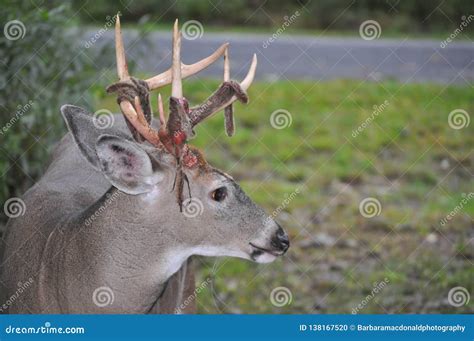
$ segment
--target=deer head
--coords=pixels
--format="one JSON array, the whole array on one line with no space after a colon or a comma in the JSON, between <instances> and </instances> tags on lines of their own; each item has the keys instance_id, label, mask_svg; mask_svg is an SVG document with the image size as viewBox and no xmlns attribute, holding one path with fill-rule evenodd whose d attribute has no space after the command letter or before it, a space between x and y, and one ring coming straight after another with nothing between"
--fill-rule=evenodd
<instances>
[{"instance_id":1,"label":"deer head","mask_svg":"<svg viewBox=\"0 0 474 341\"><path fill-rule=\"evenodd\" d=\"M232 177L208 164L201 152L187 143L195 134L193 128L208 117L224 109L226 131L230 137L234 132L232 103L237 100L246 103L248 99L246 92L254 79L257 61L255 54L248 73L242 83L230 80L228 44L224 44L210 56L192 65L183 64L180 59L181 34L176 20L173 32L172 66L170 70L146 80L140 80L129 76L120 27L120 21L117 15L115 32L116 38L116 54L119 82L108 87L108 92L117 92L119 105L133 138L112 131L98 132L92 125L84 110L74 106L63 106L62 111L71 132L82 153L92 165L104 175L115 188L127 194L123 200L127 202L125 210L132 209L140 224L147 227L148 234L141 237L152 240L148 232L155 228L174 236L170 243L176 249L182 250L183 258L194 254L212 256L234 256L261 262L268 262L285 253L289 246L288 237L284 230L246 195ZM213 63L224 54L224 82L203 104L190 107L182 91L182 79L198 72ZM169 115L166 121L161 95L158 95L159 121L153 121L148 92L169 84L173 87L169 103Z\"/></svg>"}]
</instances>

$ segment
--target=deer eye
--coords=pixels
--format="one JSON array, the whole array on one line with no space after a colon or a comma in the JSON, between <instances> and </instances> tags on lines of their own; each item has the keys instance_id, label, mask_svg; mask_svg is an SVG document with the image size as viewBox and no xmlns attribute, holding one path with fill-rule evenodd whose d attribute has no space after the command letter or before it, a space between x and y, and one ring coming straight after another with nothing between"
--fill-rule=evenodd
<instances>
[{"instance_id":1,"label":"deer eye","mask_svg":"<svg viewBox=\"0 0 474 341\"><path fill-rule=\"evenodd\" d=\"M227 188L225 187L222 187L218 188L211 193L211 196L214 201L220 202L224 200L227 196Z\"/></svg>"}]
</instances>

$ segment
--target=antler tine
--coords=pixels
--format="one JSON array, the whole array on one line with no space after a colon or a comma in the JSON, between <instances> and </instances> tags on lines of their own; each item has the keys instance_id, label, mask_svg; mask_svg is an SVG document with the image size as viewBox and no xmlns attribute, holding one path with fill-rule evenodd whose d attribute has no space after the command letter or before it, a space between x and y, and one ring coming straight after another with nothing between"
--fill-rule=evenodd
<instances>
[{"instance_id":1,"label":"antler tine","mask_svg":"<svg viewBox=\"0 0 474 341\"><path fill-rule=\"evenodd\" d=\"M140 101L138 96L137 95L134 99L135 110L137 117L139 123L143 125L147 125L148 124L141 106Z\"/></svg>"},{"instance_id":2,"label":"antler tine","mask_svg":"<svg viewBox=\"0 0 474 341\"><path fill-rule=\"evenodd\" d=\"M254 53L251 65L247 74L243 81L240 84L241 88L245 91L249 88L253 81L255 76L257 64L257 57ZM235 100L236 99L232 100L235 101Z\"/></svg>"},{"instance_id":3,"label":"antler tine","mask_svg":"<svg viewBox=\"0 0 474 341\"><path fill-rule=\"evenodd\" d=\"M121 29L119 14L116 15L115 34L115 48L116 52L117 72L120 80L124 80L129 78L128 68L127 64L122 36Z\"/></svg>"},{"instance_id":4,"label":"antler tine","mask_svg":"<svg viewBox=\"0 0 474 341\"><path fill-rule=\"evenodd\" d=\"M230 78L230 65L228 53L228 48L225 49L224 58L224 81L228 81Z\"/></svg>"},{"instance_id":5,"label":"antler tine","mask_svg":"<svg viewBox=\"0 0 474 341\"><path fill-rule=\"evenodd\" d=\"M164 108L162 99L161 94L158 94L158 105L159 117L161 125L164 126L166 123L166 121L164 113Z\"/></svg>"},{"instance_id":6,"label":"antler tine","mask_svg":"<svg viewBox=\"0 0 474 341\"><path fill-rule=\"evenodd\" d=\"M230 137L234 135L235 131L235 127L233 111L233 106L231 103L229 106L225 107L224 112L224 123L226 134ZM224 82L226 82L230 80L230 64L228 52L227 48L224 55Z\"/></svg>"},{"instance_id":7,"label":"antler tine","mask_svg":"<svg viewBox=\"0 0 474 341\"><path fill-rule=\"evenodd\" d=\"M146 118L140 103L139 97L134 97L134 103L135 107L127 100L122 99L119 105L122 112L131 126L130 128L133 136L140 141L133 131L132 127L146 140L156 146L160 146L160 140L157 132L151 128ZM129 81L130 79L125 53L121 30L120 19L117 13L115 28L115 45L116 53L117 71L120 81Z\"/></svg>"},{"instance_id":8,"label":"antler tine","mask_svg":"<svg viewBox=\"0 0 474 341\"><path fill-rule=\"evenodd\" d=\"M212 64L216 61L223 55L229 44L225 43L209 56L193 64L188 65L181 62L181 78L184 79L197 73L203 70ZM171 68L166 71L160 74L146 80L146 81L151 91L152 90L171 84L172 80L172 70Z\"/></svg>"},{"instance_id":9,"label":"antler tine","mask_svg":"<svg viewBox=\"0 0 474 341\"><path fill-rule=\"evenodd\" d=\"M135 107L128 101L121 101L120 106L122 112L127 118L130 123L140 134L144 138L153 145L159 146L161 142L157 131L153 130L144 118L143 112L137 113L136 109L140 112L141 108L139 97L135 97Z\"/></svg>"},{"instance_id":10,"label":"antler tine","mask_svg":"<svg viewBox=\"0 0 474 341\"><path fill-rule=\"evenodd\" d=\"M178 27L178 19L176 19L174 25L173 31L172 62L172 89L171 96L177 98L183 98L182 90L181 69L180 51L181 49L181 33Z\"/></svg>"}]
</instances>

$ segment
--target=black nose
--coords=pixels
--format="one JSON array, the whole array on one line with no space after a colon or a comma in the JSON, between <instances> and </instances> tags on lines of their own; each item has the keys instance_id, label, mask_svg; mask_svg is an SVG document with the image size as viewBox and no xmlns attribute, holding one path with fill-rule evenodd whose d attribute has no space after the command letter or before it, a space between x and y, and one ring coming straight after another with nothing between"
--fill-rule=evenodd
<instances>
[{"instance_id":1,"label":"black nose","mask_svg":"<svg viewBox=\"0 0 474 341\"><path fill-rule=\"evenodd\" d=\"M278 249L279 249L285 253L288 249L290 244L288 236L283 229L279 226L274 237L272 239L271 245Z\"/></svg>"}]
</instances>

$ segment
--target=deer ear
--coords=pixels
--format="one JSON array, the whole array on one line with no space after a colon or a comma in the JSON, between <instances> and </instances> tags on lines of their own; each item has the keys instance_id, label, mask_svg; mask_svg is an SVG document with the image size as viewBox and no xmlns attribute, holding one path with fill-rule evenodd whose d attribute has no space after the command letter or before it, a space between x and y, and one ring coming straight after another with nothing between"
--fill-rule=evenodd
<instances>
[{"instance_id":1,"label":"deer ear","mask_svg":"<svg viewBox=\"0 0 474 341\"><path fill-rule=\"evenodd\" d=\"M149 192L156 184L162 180L163 176L162 172L154 171L151 159L145 150L140 147L135 143L120 137L109 135L101 135L98 140L95 147L96 152L100 169L106 178L110 181L113 186L126 193L134 195Z\"/></svg>"},{"instance_id":2,"label":"deer ear","mask_svg":"<svg viewBox=\"0 0 474 341\"><path fill-rule=\"evenodd\" d=\"M84 156L94 168L99 169L97 157L95 152L94 145L97 140L98 136L96 132L97 129L93 126L92 115L88 111L80 107L71 105L63 105L60 110L68 128L71 133L75 143L79 148L82 156Z\"/></svg>"},{"instance_id":3,"label":"deer ear","mask_svg":"<svg viewBox=\"0 0 474 341\"><path fill-rule=\"evenodd\" d=\"M95 145L100 135L105 134L113 135L123 137L127 136L112 124L110 127L101 127L94 123L94 119L93 114L82 108L77 106L67 104L62 106L60 110L75 143L78 147L82 156L97 170L100 170L99 162L96 154ZM109 119L113 122L114 117L110 115Z\"/></svg>"}]
</instances>

